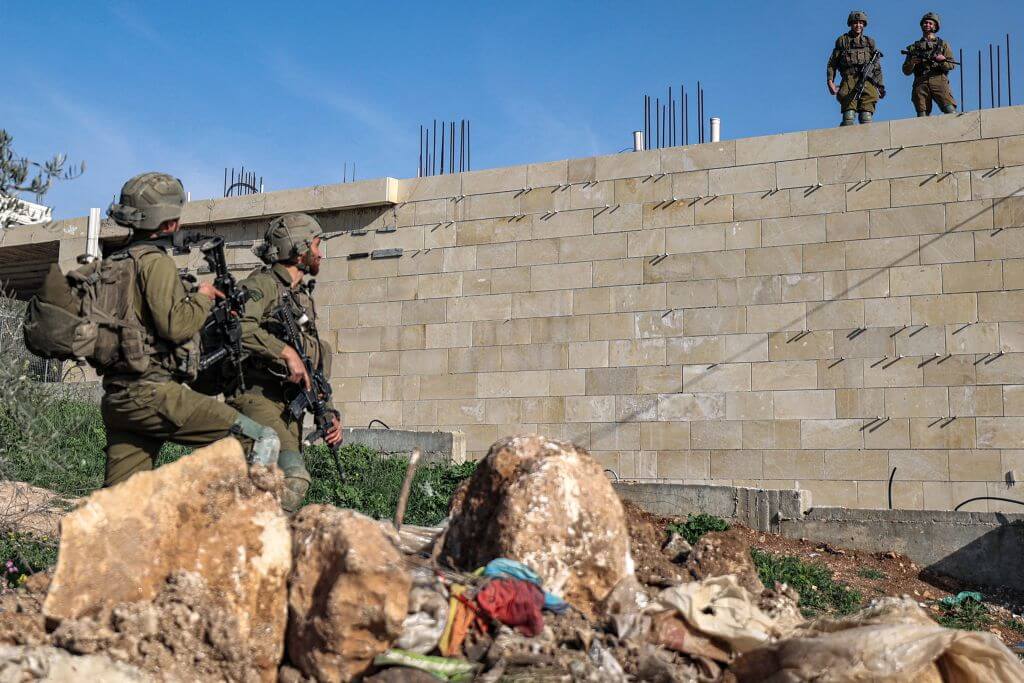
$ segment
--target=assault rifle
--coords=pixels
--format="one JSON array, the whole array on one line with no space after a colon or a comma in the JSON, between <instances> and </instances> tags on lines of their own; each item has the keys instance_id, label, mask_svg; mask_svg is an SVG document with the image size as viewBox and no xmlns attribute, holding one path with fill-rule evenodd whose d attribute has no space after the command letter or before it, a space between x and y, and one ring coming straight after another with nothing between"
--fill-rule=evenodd
<instances>
[{"instance_id":1,"label":"assault rifle","mask_svg":"<svg viewBox=\"0 0 1024 683\"><path fill-rule=\"evenodd\" d=\"M243 367L244 354L242 344L241 318L245 305L251 294L246 288L238 286L235 278L227 267L223 237L184 231L174 232L173 243L176 250L188 253L192 244L201 243L199 249L210 270L214 275L213 285L224 294L224 298L216 300L201 331L201 353L199 368L200 374L225 360L232 364L240 389L245 390Z\"/></svg>"},{"instance_id":2,"label":"assault rifle","mask_svg":"<svg viewBox=\"0 0 1024 683\"><path fill-rule=\"evenodd\" d=\"M911 46L910 49L905 50L901 50L901 54L908 55L927 62L946 63L960 66L961 63L951 59L946 59L941 62L934 60L935 56L941 53L937 45L936 49L931 51L916 47Z\"/></svg>"},{"instance_id":3,"label":"assault rifle","mask_svg":"<svg viewBox=\"0 0 1024 683\"><path fill-rule=\"evenodd\" d=\"M315 366L306 350L303 336L288 301L284 301L279 307L272 312L272 317L278 321L283 329L283 340L295 350L310 377L310 389L306 388L304 384L298 384L298 393L289 404L289 410L296 419L301 421L307 409L314 417L314 430L303 437L302 443L305 447L318 440L324 440L336 417L340 417L338 411L327 408L333 390L323 372L322 356ZM327 445L334 460L340 483L345 480L339 457L339 444Z\"/></svg>"},{"instance_id":4,"label":"assault rifle","mask_svg":"<svg viewBox=\"0 0 1024 683\"><path fill-rule=\"evenodd\" d=\"M879 91L880 97L884 97L885 93L884 86L879 85L870 75L876 63L883 55L880 51L876 49L869 60L862 69L859 75L857 87L853 95L852 102L858 102L863 93L864 88L868 80L874 82Z\"/></svg>"}]
</instances>

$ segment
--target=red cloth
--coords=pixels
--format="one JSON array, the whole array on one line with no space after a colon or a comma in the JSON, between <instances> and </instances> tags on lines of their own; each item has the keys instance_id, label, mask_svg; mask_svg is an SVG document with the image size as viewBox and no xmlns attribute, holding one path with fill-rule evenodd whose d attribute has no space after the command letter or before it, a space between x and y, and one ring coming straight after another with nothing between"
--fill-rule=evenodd
<instances>
[{"instance_id":1,"label":"red cloth","mask_svg":"<svg viewBox=\"0 0 1024 683\"><path fill-rule=\"evenodd\" d=\"M545 600L543 591L533 583L511 578L499 578L491 581L478 591L475 598L481 609L495 619L506 625L514 627L525 636L532 637L538 635L543 629L544 623L541 611Z\"/></svg>"}]
</instances>

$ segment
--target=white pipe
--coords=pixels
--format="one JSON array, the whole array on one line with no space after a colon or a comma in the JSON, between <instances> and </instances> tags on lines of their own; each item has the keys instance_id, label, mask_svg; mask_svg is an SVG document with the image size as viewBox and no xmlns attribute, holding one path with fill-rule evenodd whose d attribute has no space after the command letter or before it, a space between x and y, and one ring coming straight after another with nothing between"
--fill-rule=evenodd
<instances>
[{"instance_id":1,"label":"white pipe","mask_svg":"<svg viewBox=\"0 0 1024 683\"><path fill-rule=\"evenodd\" d=\"M721 120L717 117L711 117L710 122L711 142L719 142L720 138Z\"/></svg>"},{"instance_id":2,"label":"white pipe","mask_svg":"<svg viewBox=\"0 0 1024 683\"><path fill-rule=\"evenodd\" d=\"M99 208L90 208L87 227L87 237L86 254L91 259L100 258L99 238L101 221Z\"/></svg>"},{"instance_id":3,"label":"white pipe","mask_svg":"<svg viewBox=\"0 0 1024 683\"><path fill-rule=\"evenodd\" d=\"M644 151L645 147L644 142L644 135L643 131L638 130L633 132L633 151Z\"/></svg>"}]
</instances>

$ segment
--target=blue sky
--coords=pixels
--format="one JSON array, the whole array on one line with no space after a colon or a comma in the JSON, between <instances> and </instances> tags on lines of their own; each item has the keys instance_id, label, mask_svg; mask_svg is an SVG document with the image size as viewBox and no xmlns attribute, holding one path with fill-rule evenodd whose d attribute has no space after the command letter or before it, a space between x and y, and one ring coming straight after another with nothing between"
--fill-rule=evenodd
<instances>
[{"instance_id":1,"label":"blue sky","mask_svg":"<svg viewBox=\"0 0 1024 683\"><path fill-rule=\"evenodd\" d=\"M58 217L84 215L90 206L106 206L126 178L145 170L161 170L180 176L194 199L221 195L224 168L244 165L264 176L267 190L340 182L345 164L356 163L358 178L416 175L419 124L438 118L473 121L473 165L475 169L615 152L631 144L630 132L642 126L642 94L661 96L669 85L704 83L708 115L722 117L724 138L835 126L838 108L825 91L825 61L851 6L835 1L603 2L431 3L277 2L32 2L0 0L8 86L0 105L0 126L10 130L18 153L39 159L59 150L88 163L86 176L55 188L47 198ZM942 14L942 36L969 55L968 109L976 108L976 50L984 49L987 99L987 45L1024 24L1024 1L936 0L929 2L860 2L871 18L868 30L883 52L889 96L880 104L879 119L913 116L899 50L918 37L917 20L926 9ZM1016 101L1024 103L1024 60L1015 56ZM1024 51L1024 31L1019 31L1012 49Z\"/></svg>"}]
</instances>

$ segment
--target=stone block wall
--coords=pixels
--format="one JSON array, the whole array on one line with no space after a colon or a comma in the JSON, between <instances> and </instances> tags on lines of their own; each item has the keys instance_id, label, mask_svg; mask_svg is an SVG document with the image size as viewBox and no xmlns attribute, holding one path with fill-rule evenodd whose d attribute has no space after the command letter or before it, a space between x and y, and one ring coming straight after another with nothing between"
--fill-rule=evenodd
<instances>
[{"instance_id":1,"label":"stone block wall","mask_svg":"<svg viewBox=\"0 0 1024 683\"><path fill-rule=\"evenodd\" d=\"M1024 106L916 120L905 120L399 181L387 186L388 203L357 210L363 234L332 239L316 296L336 344L332 381L348 426L363 427L375 418L405 430L462 430L470 455L481 455L495 439L513 432L538 431L582 444L619 477L811 490L816 506L886 507L889 472L895 467L894 502L900 508L948 509L967 498L984 494L1024 499L1024 401ZM268 195L259 211L322 210L328 227L351 227L355 214L323 200L325 188ZM348 260L349 253L397 247L405 250L400 258ZM212 226L255 236L260 217ZM1021 506L980 501L967 510L1019 510Z\"/></svg>"}]
</instances>

